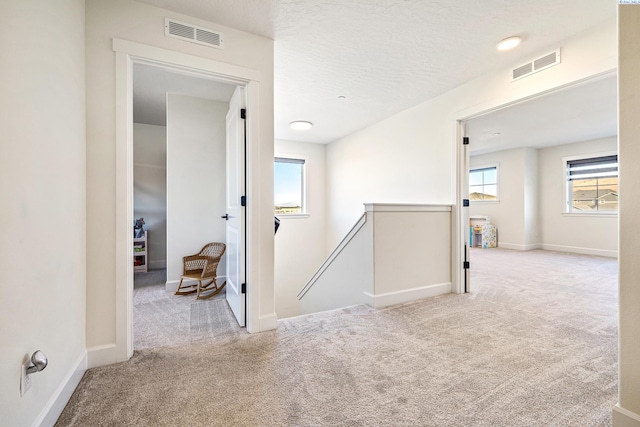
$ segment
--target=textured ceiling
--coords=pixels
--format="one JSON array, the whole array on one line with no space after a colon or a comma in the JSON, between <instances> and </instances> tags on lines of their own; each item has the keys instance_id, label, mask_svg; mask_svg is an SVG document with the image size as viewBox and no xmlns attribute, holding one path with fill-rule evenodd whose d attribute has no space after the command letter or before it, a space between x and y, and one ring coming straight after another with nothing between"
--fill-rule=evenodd
<instances>
[{"instance_id":1,"label":"textured ceiling","mask_svg":"<svg viewBox=\"0 0 640 427\"><path fill-rule=\"evenodd\" d=\"M559 47L560 42L570 36L615 18L616 4L614 0L355 0L138 0L138 1L267 37L275 39L275 138L325 143L330 142L398 112L439 95L484 74L511 66L544 49ZM498 41L510 35L521 35L525 40L517 50L498 53L494 47ZM316 125L308 132L292 131L287 124L294 120L308 120Z\"/></svg>"}]
</instances>

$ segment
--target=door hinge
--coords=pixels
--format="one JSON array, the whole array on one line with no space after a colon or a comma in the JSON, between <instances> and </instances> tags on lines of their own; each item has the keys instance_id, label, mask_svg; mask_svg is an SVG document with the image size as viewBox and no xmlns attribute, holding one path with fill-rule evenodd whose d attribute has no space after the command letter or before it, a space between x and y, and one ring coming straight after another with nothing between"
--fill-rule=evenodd
<instances>
[{"instance_id":1,"label":"door hinge","mask_svg":"<svg viewBox=\"0 0 640 427\"><path fill-rule=\"evenodd\" d=\"M244 294L246 293L246 283L242 283L241 288L241 293Z\"/></svg>"},{"instance_id":2,"label":"door hinge","mask_svg":"<svg viewBox=\"0 0 640 427\"><path fill-rule=\"evenodd\" d=\"M463 264L463 269L469 269L470 267L470 262L468 261L464 261Z\"/></svg>"},{"instance_id":3,"label":"door hinge","mask_svg":"<svg viewBox=\"0 0 640 427\"><path fill-rule=\"evenodd\" d=\"M246 109L242 108L244 109L241 109L240 114L241 119L246 119Z\"/></svg>"},{"instance_id":4,"label":"door hinge","mask_svg":"<svg viewBox=\"0 0 640 427\"><path fill-rule=\"evenodd\" d=\"M470 202L469 199L463 199L463 207L468 207L470 206Z\"/></svg>"},{"instance_id":5,"label":"door hinge","mask_svg":"<svg viewBox=\"0 0 640 427\"><path fill-rule=\"evenodd\" d=\"M241 196L241 206L245 207L246 205L246 196Z\"/></svg>"},{"instance_id":6,"label":"door hinge","mask_svg":"<svg viewBox=\"0 0 640 427\"><path fill-rule=\"evenodd\" d=\"M463 145L469 145L470 141L469 137L463 137Z\"/></svg>"}]
</instances>

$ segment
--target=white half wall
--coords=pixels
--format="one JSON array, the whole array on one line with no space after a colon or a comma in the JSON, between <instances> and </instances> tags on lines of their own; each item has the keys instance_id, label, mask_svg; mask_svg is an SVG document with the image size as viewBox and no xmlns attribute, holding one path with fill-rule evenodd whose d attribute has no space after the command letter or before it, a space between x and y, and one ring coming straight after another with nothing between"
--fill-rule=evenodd
<instances>
[{"instance_id":1,"label":"white half wall","mask_svg":"<svg viewBox=\"0 0 640 427\"><path fill-rule=\"evenodd\" d=\"M134 149L134 218L144 218L145 222L144 229L150 231L148 242L148 266L152 269L166 268L167 226L167 171L166 167L167 155L167 148L166 127L134 123L133 129Z\"/></svg>"},{"instance_id":2,"label":"white half wall","mask_svg":"<svg viewBox=\"0 0 640 427\"><path fill-rule=\"evenodd\" d=\"M303 314L332 309L358 304L368 304L374 307L383 307L451 292L451 278L452 270L451 259L452 247L451 242L452 206L439 205L365 204L366 212L354 226L331 255L301 292L300 309Z\"/></svg>"},{"instance_id":3,"label":"white half wall","mask_svg":"<svg viewBox=\"0 0 640 427\"><path fill-rule=\"evenodd\" d=\"M299 302L297 295L324 261L326 257L325 213L326 195L325 185L326 155L326 145L291 141L275 140L275 156L291 156L305 159L306 189L306 207L307 215L277 215L281 222L278 232L275 236L274 275L276 313L279 319L300 315Z\"/></svg>"},{"instance_id":4,"label":"white half wall","mask_svg":"<svg viewBox=\"0 0 640 427\"><path fill-rule=\"evenodd\" d=\"M3 200L0 215L0 257L2 261L0 295L0 424L7 426L53 425L86 368L86 208L85 31L85 5L83 0L61 1L34 0L30 1L3 1L0 5L0 39L2 43L2 63L0 69L0 127L2 131L2 153L0 157L0 194ZM37 350L44 351L50 363L44 371L31 375L31 389L21 397L20 384L22 365ZM90 218L96 227L101 227L100 218ZM96 189L102 195L105 189Z\"/></svg>"},{"instance_id":5,"label":"white half wall","mask_svg":"<svg viewBox=\"0 0 640 427\"><path fill-rule=\"evenodd\" d=\"M451 292L451 207L414 208L410 206L367 205L368 215L373 215L374 233L374 295L376 307L404 301L407 299L391 300L392 295L401 295L418 290L424 291L430 287L434 287L440 290L432 295L419 295L422 297ZM382 296L386 299L387 304L381 304Z\"/></svg>"},{"instance_id":6,"label":"white half wall","mask_svg":"<svg viewBox=\"0 0 640 427\"><path fill-rule=\"evenodd\" d=\"M542 241L544 249L616 257L618 253L618 215L572 214L566 214L565 190L566 180L564 173L563 158L580 155L599 155L605 153L609 154L617 152L617 137L585 141L545 148L538 150L539 168L538 167L540 215L542 226Z\"/></svg>"},{"instance_id":7,"label":"white half wall","mask_svg":"<svg viewBox=\"0 0 640 427\"><path fill-rule=\"evenodd\" d=\"M226 242L225 220L220 217L225 214L226 180L226 114L229 108L228 103L175 94L167 94L167 277L168 287L171 282L179 281L183 270L182 256L196 254L206 244L212 242ZM218 268L218 276L225 276L224 256Z\"/></svg>"}]
</instances>

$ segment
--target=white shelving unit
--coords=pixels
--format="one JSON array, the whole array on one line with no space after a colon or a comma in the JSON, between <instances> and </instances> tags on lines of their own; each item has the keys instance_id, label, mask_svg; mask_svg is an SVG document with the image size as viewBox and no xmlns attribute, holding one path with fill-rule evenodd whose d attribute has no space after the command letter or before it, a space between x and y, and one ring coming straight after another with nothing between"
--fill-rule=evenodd
<instances>
[{"instance_id":1,"label":"white shelving unit","mask_svg":"<svg viewBox=\"0 0 640 427\"><path fill-rule=\"evenodd\" d=\"M134 272L148 272L148 235L149 231L145 230L145 235L140 238L133 238L134 263Z\"/></svg>"}]
</instances>

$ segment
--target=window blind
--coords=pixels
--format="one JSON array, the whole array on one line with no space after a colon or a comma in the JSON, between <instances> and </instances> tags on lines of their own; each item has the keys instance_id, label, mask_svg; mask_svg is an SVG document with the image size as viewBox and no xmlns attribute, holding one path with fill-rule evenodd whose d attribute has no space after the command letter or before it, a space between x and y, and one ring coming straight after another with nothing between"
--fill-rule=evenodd
<instances>
[{"instance_id":1,"label":"window blind","mask_svg":"<svg viewBox=\"0 0 640 427\"><path fill-rule=\"evenodd\" d=\"M618 164L617 155L613 155L611 156L607 156L595 158L574 160L567 162L567 177L569 181L581 179L591 179L607 177L618 177Z\"/></svg>"},{"instance_id":2,"label":"window blind","mask_svg":"<svg viewBox=\"0 0 640 427\"><path fill-rule=\"evenodd\" d=\"M280 158L276 157L275 160L275 162L283 163L298 164L305 164L305 160L303 159L284 158Z\"/></svg>"}]
</instances>

